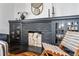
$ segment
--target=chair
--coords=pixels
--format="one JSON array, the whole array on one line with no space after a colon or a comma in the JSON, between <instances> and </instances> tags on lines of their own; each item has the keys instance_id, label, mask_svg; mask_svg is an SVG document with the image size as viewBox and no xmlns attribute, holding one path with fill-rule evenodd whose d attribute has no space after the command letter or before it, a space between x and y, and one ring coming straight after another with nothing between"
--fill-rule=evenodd
<instances>
[{"instance_id":1,"label":"chair","mask_svg":"<svg viewBox=\"0 0 79 59\"><path fill-rule=\"evenodd\" d=\"M8 54L8 46L7 42L3 41L0 41L0 56L7 56Z\"/></svg>"},{"instance_id":2,"label":"chair","mask_svg":"<svg viewBox=\"0 0 79 59\"><path fill-rule=\"evenodd\" d=\"M79 54L79 32L67 31L64 37L59 46L51 45L52 44L43 43L43 46L44 50L41 55L44 56L50 56L48 55L57 56L71 56L65 51L64 50L65 47L74 52L74 56L78 56Z\"/></svg>"}]
</instances>

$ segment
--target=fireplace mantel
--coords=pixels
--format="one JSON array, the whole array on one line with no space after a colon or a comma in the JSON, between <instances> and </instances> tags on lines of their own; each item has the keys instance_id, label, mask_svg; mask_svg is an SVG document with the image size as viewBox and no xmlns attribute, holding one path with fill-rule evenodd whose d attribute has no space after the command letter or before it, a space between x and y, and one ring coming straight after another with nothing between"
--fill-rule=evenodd
<instances>
[{"instance_id":1,"label":"fireplace mantel","mask_svg":"<svg viewBox=\"0 0 79 59\"><path fill-rule=\"evenodd\" d=\"M57 29L56 28L57 24L56 26L57 22L59 24L60 23L61 25L61 23L65 24L64 27L64 34L67 30L67 26L68 28L67 23L70 22L76 22L74 21L78 22L78 32L79 30L79 15L73 15L71 16L64 16L58 17L44 18L31 19L19 20L9 20L10 27L10 31L9 31L11 35L11 32L15 31L14 32L18 30L19 28L20 34L20 39L17 41L20 41L20 44L26 44L24 45L28 46L28 31L39 31L43 33L42 43L43 42L45 42L51 44L56 44L56 35L61 33L55 33L59 30ZM9 43L12 44L11 42L12 40L10 36ZM39 51L37 50L35 51L39 52L42 50L40 48Z\"/></svg>"}]
</instances>

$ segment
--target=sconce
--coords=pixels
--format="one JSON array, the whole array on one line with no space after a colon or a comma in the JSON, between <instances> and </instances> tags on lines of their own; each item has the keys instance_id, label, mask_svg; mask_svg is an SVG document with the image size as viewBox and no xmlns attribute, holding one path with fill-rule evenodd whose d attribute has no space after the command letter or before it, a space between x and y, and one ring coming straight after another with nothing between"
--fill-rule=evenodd
<instances>
[{"instance_id":1,"label":"sconce","mask_svg":"<svg viewBox=\"0 0 79 59\"><path fill-rule=\"evenodd\" d=\"M56 16L55 15L55 10L53 2L52 4L52 17Z\"/></svg>"}]
</instances>

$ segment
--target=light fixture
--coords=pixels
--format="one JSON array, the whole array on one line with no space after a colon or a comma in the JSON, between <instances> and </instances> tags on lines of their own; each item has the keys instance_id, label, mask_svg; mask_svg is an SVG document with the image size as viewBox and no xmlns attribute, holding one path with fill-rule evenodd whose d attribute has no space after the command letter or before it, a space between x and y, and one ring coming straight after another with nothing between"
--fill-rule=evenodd
<instances>
[{"instance_id":1,"label":"light fixture","mask_svg":"<svg viewBox=\"0 0 79 59\"><path fill-rule=\"evenodd\" d=\"M71 23L69 21L67 25L71 25Z\"/></svg>"},{"instance_id":2,"label":"light fixture","mask_svg":"<svg viewBox=\"0 0 79 59\"><path fill-rule=\"evenodd\" d=\"M74 25L78 25L77 21L76 23L75 21Z\"/></svg>"},{"instance_id":3,"label":"light fixture","mask_svg":"<svg viewBox=\"0 0 79 59\"><path fill-rule=\"evenodd\" d=\"M56 16L55 15L55 10L53 2L52 4L52 17Z\"/></svg>"}]
</instances>

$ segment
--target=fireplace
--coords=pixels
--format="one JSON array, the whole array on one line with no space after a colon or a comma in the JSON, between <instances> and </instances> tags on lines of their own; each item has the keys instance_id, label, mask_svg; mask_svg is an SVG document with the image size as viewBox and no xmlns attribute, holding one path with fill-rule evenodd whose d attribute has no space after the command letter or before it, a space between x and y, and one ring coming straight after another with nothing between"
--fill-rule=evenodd
<instances>
[{"instance_id":1,"label":"fireplace","mask_svg":"<svg viewBox=\"0 0 79 59\"><path fill-rule=\"evenodd\" d=\"M28 34L28 46L31 46L42 47L42 33L38 31L29 31Z\"/></svg>"},{"instance_id":2,"label":"fireplace","mask_svg":"<svg viewBox=\"0 0 79 59\"><path fill-rule=\"evenodd\" d=\"M28 50L35 52L42 53L37 51L41 51L42 49L42 33L39 31L28 31L28 48L29 46Z\"/></svg>"},{"instance_id":3,"label":"fireplace","mask_svg":"<svg viewBox=\"0 0 79 59\"><path fill-rule=\"evenodd\" d=\"M34 51L34 52L41 53L42 52L42 42L50 43L51 44L53 41L52 40L51 20L38 20L38 21L30 20L28 21L28 20L23 20L21 21L20 19L19 21L10 21L9 23L10 23L10 33L18 29L17 28L19 28L19 31L20 31L20 37L21 39L17 41L20 41L20 45L19 46L22 46L23 48L20 49L24 49L25 52L26 47L28 50ZM42 37L40 37L41 38L39 42L37 42L38 40L37 39L34 39L37 40L37 41L34 42L34 44L32 44L32 42L30 44L28 39L29 39L29 36L28 35L29 33L32 33L35 34L35 35L33 36L34 37L36 34L39 34L37 36L39 35L39 36L42 36ZM9 41L11 42L12 40L11 40L11 37ZM13 50L16 50L12 48L12 46L11 47ZM13 43L13 44L15 44ZM36 43L37 42L37 43ZM16 45L15 45L16 46Z\"/></svg>"}]
</instances>

